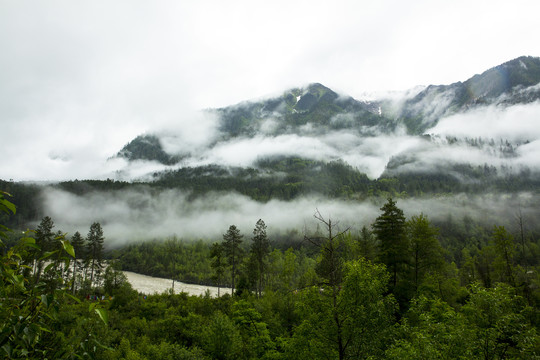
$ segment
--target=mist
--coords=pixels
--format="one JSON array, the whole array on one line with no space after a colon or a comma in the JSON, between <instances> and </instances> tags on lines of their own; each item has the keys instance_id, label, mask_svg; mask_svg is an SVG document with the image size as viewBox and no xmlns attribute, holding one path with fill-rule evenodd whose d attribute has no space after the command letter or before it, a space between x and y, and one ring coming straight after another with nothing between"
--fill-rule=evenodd
<instances>
[{"instance_id":1,"label":"mist","mask_svg":"<svg viewBox=\"0 0 540 360\"><path fill-rule=\"evenodd\" d=\"M209 241L219 241L230 225L235 224L248 240L258 219L263 219L268 227L269 236L292 230L313 231L318 224L313 216L316 211L338 223L341 230L349 228L353 232L360 230L362 226L370 226L380 213L380 208L386 200L380 199L369 201L343 201L312 197L306 197L287 202L277 200L261 203L236 193L213 193L189 200L189 193L176 190L157 190L142 186L134 189L111 192L95 192L80 196L50 187L44 191L44 212L54 220L56 227L71 236L77 230L84 236L93 222L100 222L104 230L107 246L116 247L139 241L168 238L174 236L184 239L205 239ZM467 215L489 226L498 225L513 226L516 212L521 211L526 220L536 215L539 196L527 193L509 195L503 194L469 195L462 194L438 198L397 199L397 204L408 218L423 212L433 221L446 219L450 216L455 220Z\"/></svg>"},{"instance_id":2,"label":"mist","mask_svg":"<svg viewBox=\"0 0 540 360\"><path fill-rule=\"evenodd\" d=\"M441 119L436 126L426 132L435 134L462 137L476 137L502 139L517 142L531 141L540 139L540 128L539 124L540 112L540 101L528 104L520 104L507 107L499 106L493 106L483 107L463 113L461 113Z\"/></svg>"}]
</instances>

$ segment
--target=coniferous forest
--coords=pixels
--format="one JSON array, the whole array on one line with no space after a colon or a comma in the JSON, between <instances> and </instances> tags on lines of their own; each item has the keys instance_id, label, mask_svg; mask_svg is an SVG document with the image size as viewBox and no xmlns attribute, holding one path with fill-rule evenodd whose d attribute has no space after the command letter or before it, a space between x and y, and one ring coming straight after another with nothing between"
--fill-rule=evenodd
<instances>
[{"instance_id":1,"label":"coniferous forest","mask_svg":"<svg viewBox=\"0 0 540 360\"><path fill-rule=\"evenodd\" d=\"M511 230L499 225L488 228L468 218L449 220L436 225L422 212L406 219L398 201L388 198L373 223L356 231L344 227L339 221L315 210L316 230L293 234L287 241L269 236L263 218L254 224L252 233L243 233L234 224L223 230L223 237L214 243L173 238L133 244L125 247L107 250L107 233L100 223L89 224L89 230L68 235L55 228L54 219L44 216L36 228L22 233L2 225L1 306L0 350L5 358L188 359L345 359L380 358L532 359L540 356L540 336L537 331L540 320L539 235L519 213ZM120 270L128 270L185 281L222 287L220 297L190 296L186 293L138 294ZM0 200L2 219L8 219L18 211L9 194L2 192Z\"/></svg>"}]
</instances>

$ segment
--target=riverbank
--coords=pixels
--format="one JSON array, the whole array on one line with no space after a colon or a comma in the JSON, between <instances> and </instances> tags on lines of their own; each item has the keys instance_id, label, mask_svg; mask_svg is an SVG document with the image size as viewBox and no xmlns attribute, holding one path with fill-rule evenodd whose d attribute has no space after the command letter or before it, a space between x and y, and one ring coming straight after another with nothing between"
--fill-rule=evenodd
<instances>
[{"instance_id":1,"label":"riverbank","mask_svg":"<svg viewBox=\"0 0 540 360\"><path fill-rule=\"evenodd\" d=\"M148 294L161 293L168 291L173 287L173 280L170 279L154 277L140 274L128 271L123 271L133 288L140 293ZM211 297L218 297L218 287L193 284L188 284L176 281L174 281L174 292L177 294L183 292L196 296L203 295L208 291ZM222 295L228 292L230 293L230 288L220 288L219 293Z\"/></svg>"}]
</instances>

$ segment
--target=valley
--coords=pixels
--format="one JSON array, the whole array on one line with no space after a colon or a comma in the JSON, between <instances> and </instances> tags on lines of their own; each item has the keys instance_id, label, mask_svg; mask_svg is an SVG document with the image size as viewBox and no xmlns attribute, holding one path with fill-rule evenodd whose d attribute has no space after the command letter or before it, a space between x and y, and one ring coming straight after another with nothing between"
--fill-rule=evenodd
<instances>
[{"instance_id":1,"label":"valley","mask_svg":"<svg viewBox=\"0 0 540 360\"><path fill-rule=\"evenodd\" d=\"M519 57L458 83L423 87L395 96L360 101L317 83L286 90L280 96L247 101L226 107L201 111L192 126L160 129L137 136L105 160L107 165L93 177L40 181L0 180L0 212L2 261L0 349L9 358L32 357L122 359L170 359L481 358L536 358L540 352L538 334L540 295L540 192L540 90L540 58Z\"/></svg>"}]
</instances>

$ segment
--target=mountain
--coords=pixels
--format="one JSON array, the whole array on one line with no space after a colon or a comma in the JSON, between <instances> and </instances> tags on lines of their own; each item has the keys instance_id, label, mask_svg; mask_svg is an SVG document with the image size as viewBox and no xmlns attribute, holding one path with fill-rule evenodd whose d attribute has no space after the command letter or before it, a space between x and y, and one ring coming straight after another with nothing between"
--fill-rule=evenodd
<instances>
[{"instance_id":1,"label":"mountain","mask_svg":"<svg viewBox=\"0 0 540 360\"><path fill-rule=\"evenodd\" d=\"M218 117L220 134L214 144L241 137L248 138L259 135L266 136L276 136L288 134L308 134L315 136L326 134L331 131L344 130L367 136L383 133L391 133L399 126L405 127L409 134L420 135L437 124L439 120L450 115L484 106L495 105L507 106L530 103L540 99L540 57L523 56L490 69L463 82L458 82L448 85L430 85L412 97L403 101L397 107L394 101L383 99L372 101L360 101L348 96L340 95L322 84L316 83L286 91L279 97L254 101L248 101L222 108L207 110ZM154 160L166 165L173 165L191 154L168 154L163 148L159 137L153 133L139 136L126 145L116 155L131 160Z\"/></svg>"},{"instance_id":2,"label":"mountain","mask_svg":"<svg viewBox=\"0 0 540 360\"><path fill-rule=\"evenodd\" d=\"M227 107L208 110L209 113L218 117L220 136L215 142L216 144L240 137L253 137L260 134L266 136L276 136L288 134L310 134L315 136L338 130L356 131L368 135L378 132L391 132L395 127L396 123L392 120L380 115L380 108L377 102L358 101L349 96L341 96L330 89L318 83L314 83L302 88L296 88L286 91L279 97L256 101L248 101ZM131 161L138 160L154 160L166 165L171 165L192 154L166 154L157 134L145 134L137 137L123 147L116 155Z\"/></svg>"},{"instance_id":3,"label":"mountain","mask_svg":"<svg viewBox=\"0 0 540 360\"><path fill-rule=\"evenodd\" d=\"M259 133L267 135L278 135L309 130L305 127L310 126L310 131L317 133L322 133L331 129L346 129L376 126L393 128L392 122L385 118L380 116L378 104L369 102L356 100L349 96L341 96L330 89L316 82L304 88L297 88L286 91L281 97L252 102L247 102L232 106L215 110L221 121L220 129L230 137L245 136L253 136Z\"/></svg>"},{"instance_id":4,"label":"mountain","mask_svg":"<svg viewBox=\"0 0 540 360\"><path fill-rule=\"evenodd\" d=\"M430 85L411 99L406 100L395 116L406 125L410 133L421 133L433 126L443 117L470 109L479 106L504 104L509 105L520 103L529 103L540 99L540 87L536 86L540 81L540 58L523 56L490 69L463 82L459 82L448 85Z\"/></svg>"},{"instance_id":5,"label":"mountain","mask_svg":"<svg viewBox=\"0 0 540 360\"><path fill-rule=\"evenodd\" d=\"M216 135L201 147L179 146L184 152L171 154L162 145L181 141L169 134L145 134L133 139L116 154L128 160L152 161L162 164L162 170L156 170L155 165L145 180L149 179L158 186L188 188L198 192L217 190L240 192L262 201L276 197L286 199L302 194L316 193L325 195L356 194L392 190L410 193L495 190L535 190L540 182L540 168L535 161L540 142L540 133L536 124L540 108L535 107L540 96L540 58L520 57L488 70L465 81L446 85L431 85L399 101L384 99L361 101L338 93L319 83L288 90L278 97L244 102L223 108L207 110L207 114L216 119ZM442 124L464 135L429 134ZM502 129L490 136L487 127L496 125ZM462 122L455 123L455 114L462 114ZM369 179L381 181L369 186ZM509 134L515 128L517 135ZM481 125L470 126L475 121Z\"/></svg>"}]
</instances>

